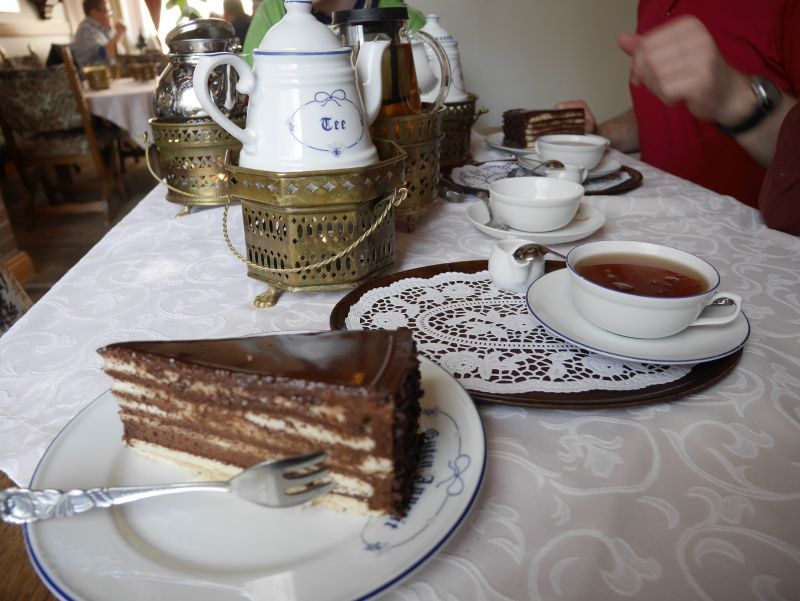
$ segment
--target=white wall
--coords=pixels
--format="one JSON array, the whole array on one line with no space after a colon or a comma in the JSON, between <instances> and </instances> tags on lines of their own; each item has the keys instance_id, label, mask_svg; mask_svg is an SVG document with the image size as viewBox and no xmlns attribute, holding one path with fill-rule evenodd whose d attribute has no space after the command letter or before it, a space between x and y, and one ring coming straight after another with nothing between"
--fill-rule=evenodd
<instances>
[{"instance_id":1,"label":"white wall","mask_svg":"<svg viewBox=\"0 0 800 601\"><path fill-rule=\"evenodd\" d=\"M579 98L586 99L599 121L611 117L630 107L630 98L627 85L629 59L616 46L617 33L635 30L637 0L408 0L408 4L426 14L433 13L440 15L440 23L459 43L460 55L467 89L479 96L478 106L484 105L491 110L476 123L479 128L500 126L503 111L512 108L538 109L551 107L556 101Z\"/></svg>"},{"instance_id":2,"label":"white wall","mask_svg":"<svg viewBox=\"0 0 800 601\"><path fill-rule=\"evenodd\" d=\"M0 13L0 44L10 56L22 56L28 54L28 44L44 61L48 54L51 44L55 43L59 44L68 43L71 38L71 31L66 19L63 3L60 2L53 7L52 16L47 20L41 20L34 6L27 0L19 0L20 13Z\"/></svg>"}]
</instances>

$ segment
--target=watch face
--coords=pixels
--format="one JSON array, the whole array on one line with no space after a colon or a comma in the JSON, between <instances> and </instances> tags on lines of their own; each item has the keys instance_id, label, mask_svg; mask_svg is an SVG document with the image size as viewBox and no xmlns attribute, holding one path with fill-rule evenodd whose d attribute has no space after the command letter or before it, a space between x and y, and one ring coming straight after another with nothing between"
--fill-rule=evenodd
<instances>
[{"instance_id":1,"label":"watch face","mask_svg":"<svg viewBox=\"0 0 800 601\"><path fill-rule=\"evenodd\" d=\"M752 81L753 86L758 98L759 110L769 112L779 104L782 97L781 92L771 80L762 76L753 76Z\"/></svg>"}]
</instances>

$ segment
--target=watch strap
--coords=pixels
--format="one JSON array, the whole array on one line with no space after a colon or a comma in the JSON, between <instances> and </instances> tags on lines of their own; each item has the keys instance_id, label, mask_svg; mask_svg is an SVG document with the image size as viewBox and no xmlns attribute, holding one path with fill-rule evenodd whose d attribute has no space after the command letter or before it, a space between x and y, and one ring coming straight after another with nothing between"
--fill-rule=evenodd
<instances>
[{"instance_id":1,"label":"watch strap","mask_svg":"<svg viewBox=\"0 0 800 601\"><path fill-rule=\"evenodd\" d=\"M754 128L780 104L781 92L773 82L767 78L762 76L752 76L750 84L753 91L756 96L757 102L756 107L751 115L741 122L733 126L726 126L716 122L716 126L725 134L731 136L736 136L746 132Z\"/></svg>"}]
</instances>

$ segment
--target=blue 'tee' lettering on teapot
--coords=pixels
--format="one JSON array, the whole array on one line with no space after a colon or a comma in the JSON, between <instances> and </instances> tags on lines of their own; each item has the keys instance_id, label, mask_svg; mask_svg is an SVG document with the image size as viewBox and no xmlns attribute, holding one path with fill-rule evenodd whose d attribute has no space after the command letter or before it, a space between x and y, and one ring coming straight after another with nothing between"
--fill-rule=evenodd
<instances>
[{"instance_id":1,"label":"blue 'tee' lettering on teapot","mask_svg":"<svg viewBox=\"0 0 800 601\"><path fill-rule=\"evenodd\" d=\"M254 50L252 71L243 59L231 53L216 53L201 57L194 72L193 82L198 101L212 119L243 144L239 162L242 167L279 172L295 172L359 167L375 163L380 159L369 135L369 126L378 114L382 96L381 62L383 52L391 42L379 40L361 45L355 69L351 59L352 48L342 46L337 36L311 14L311 2L307 0L286 0L286 16L267 33L258 49ZM249 96L246 126L243 130L228 119L211 100L208 89L209 74L221 64L230 64L240 75L236 90Z\"/></svg>"}]
</instances>

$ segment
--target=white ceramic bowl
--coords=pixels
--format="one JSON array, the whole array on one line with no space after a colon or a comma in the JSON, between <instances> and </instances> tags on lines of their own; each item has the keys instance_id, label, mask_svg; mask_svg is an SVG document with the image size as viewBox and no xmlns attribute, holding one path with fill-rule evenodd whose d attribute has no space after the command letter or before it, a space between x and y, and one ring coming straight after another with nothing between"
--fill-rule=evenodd
<instances>
[{"instance_id":1,"label":"white ceramic bowl","mask_svg":"<svg viewBox=\"0 0 800 601\"><path fill-rule=\"evenodd\" d=\"M580 201L584 194L584 187L576 183L559 179L544 177L520 177L497 180L489 186L490 204L497 219L509 227L526 232L543 232L557 230L571 222L577 212Z\"/></svg>"},{"instance_id":2,"label":"white ceramic bowl","mask_svg":"<svg viewBox=\"0 0 800 601\"><path fill-rule=\"evenodd\" d=\"M670 247L646 242L628 241L598 241L577 246L567 255L567 264L571 277L571 294L576 307L585 318L596 326L613 333L634 338L661 338L675 334L691 326L724 324L733 321L740 313L742 300L739 295L727 292L719 292L720 276L712 264L690 253ZM707 284L706 291L693 296L673 297L642 296L610 289L587 279L577 273L575 267L584 260L599 255L634 255L666 260L684 266L702 276ZM735 304L720 316L697 318L708 304L721 297L730 298Z\"/></svg>"},{"instance_id":3,"label":"white ceramic bowl","mask_svg":"<svg viewBox=\"0 0 800 601\"><path fill-rule=\"evenodd\" d=\"M573 165L590 170L599 164L607 147L610 143L608 139L600 136L588 134L584 135L560 134L540 136L535 143L536 150L543 161L557 160L566 165Z\"/></svg>"}]
</instances>

